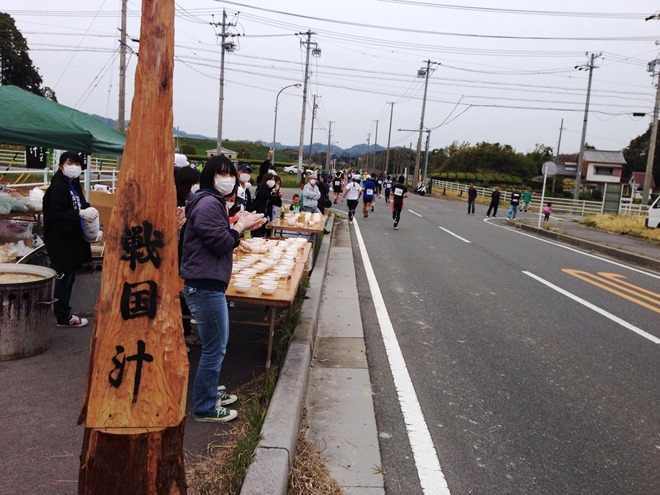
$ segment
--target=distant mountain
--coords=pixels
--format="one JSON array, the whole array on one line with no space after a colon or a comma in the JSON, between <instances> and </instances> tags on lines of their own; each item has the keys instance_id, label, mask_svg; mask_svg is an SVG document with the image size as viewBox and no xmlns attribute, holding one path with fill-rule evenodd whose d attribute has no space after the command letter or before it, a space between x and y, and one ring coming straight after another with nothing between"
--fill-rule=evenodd
<instances>
[{"instance_id":1,"label":"distant mountain","mask_svg":"<svg viewBox=\"0 0 660 495\"><path fill-rule=\"evenodd\" d=\"M193 139L201 139L210 140L213 139L206 136L196 134L189 134L184 131L181 131L173 127L173 136L185 137ZM92 114L92 116L104 123L111 126L116 128L117 124L117 120L101 116L96 114ZM129 122L126 120L126 127L128 126Z\"/></svg>"},{"instance_id":2,"label":"distant mountain","mask_svg":"<svg viewBox=\"0 0 660 495\"><path fill-rule=\"evenodd\" d=\"M358 144L345 149L335 145L332 148L333 155L342 156L362 156L368 153L374 153L374 148L376 152L386 151L385 147L379 145L375 146L369 146L366 144ZM312 148L312 153L327 153L328 148L327 144L319 143L313 143ZM299 145L286 145L276 142L275 147L276 150L291 149L297 150ZM309 145L304 145L304 152L309 154ZM261 141L265 144L267 142Z\"/></svg>"}]
</instances>

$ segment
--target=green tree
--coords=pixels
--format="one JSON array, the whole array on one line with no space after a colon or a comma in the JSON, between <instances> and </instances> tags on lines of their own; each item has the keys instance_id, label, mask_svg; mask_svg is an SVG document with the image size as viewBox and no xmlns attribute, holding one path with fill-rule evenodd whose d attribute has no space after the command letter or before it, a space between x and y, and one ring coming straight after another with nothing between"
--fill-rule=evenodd
<instances>
[{"instance_id":1,"label":"green tree","mask_svg":"<svg viewBox=\"0 0 660 495\"><path fill-rule=\"evenodd\" d=\"M651 130L651 124L649 128L642 134L632 139L627 147L623 150L623 154L626 161L623 174L624 178L629 178L633 172L645 172L647 163ZM656 141L656 145L653 163L653 167L654 177L656 184L660 183L660 139Z\"/></svg>"},{"instance_id":2,"label":"green tree","mask_svg":"<svg viewBox=\"0 0 660 495\"><path fill-rule=\"evenodd\" d=\"M29 49L26 40L17 28L14 19L8 14L0 12L0 85L14 85L28 91L48 98L57 102L55 93L50 87L42 87L42 78L34 66L28 53Z\"/></svg>"},{"instance_id":3,"label":"green tree","mask_svg":"<svg viewBox=\"0 0 660 495\"><path fill-rule=\"evenodd\" d=\"M193 145L188 143L181 145L181 152L186 155L197 155L197 148Z\"/></svg>"}]
</instances>

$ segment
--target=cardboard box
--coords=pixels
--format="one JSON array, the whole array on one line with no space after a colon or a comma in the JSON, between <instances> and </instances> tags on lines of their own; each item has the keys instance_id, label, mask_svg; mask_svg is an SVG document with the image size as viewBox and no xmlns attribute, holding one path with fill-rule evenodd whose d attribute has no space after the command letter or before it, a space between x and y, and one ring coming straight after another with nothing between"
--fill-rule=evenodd
<instances>
[{"instance_id":1,"label":"cardboard box","mask_svg":"<svg viewBox=\"0 0 660 495\"><path fill-rule=\"evenodd\" d=\"M110 218L114 204L115 195L110 193L95 191L89 191L89 204L99 211L99 217L101 228L104 231L109 226Z\"/></svg>"}]
</instances>

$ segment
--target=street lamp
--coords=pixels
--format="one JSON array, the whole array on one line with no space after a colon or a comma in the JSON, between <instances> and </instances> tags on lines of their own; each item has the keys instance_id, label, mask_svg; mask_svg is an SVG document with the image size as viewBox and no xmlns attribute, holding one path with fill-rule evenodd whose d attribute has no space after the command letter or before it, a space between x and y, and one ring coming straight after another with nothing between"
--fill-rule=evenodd
<instances>
[{"instance_id":1,"label":"street lamp","mask_svg":"<svg viewBox=\"0 0 660 495\"><path fill-rule=\"evenodd\" d=\"M278 100L281 93L286 89L292 87L300 88L303 84L297 83L289 85L282 88L277 94L275 104L274 122L273 139L271 147L273 150L271 157L271 164L274 168L275 149L276 135L277 117L278 105Z\"/></svg>"}]
</instances>

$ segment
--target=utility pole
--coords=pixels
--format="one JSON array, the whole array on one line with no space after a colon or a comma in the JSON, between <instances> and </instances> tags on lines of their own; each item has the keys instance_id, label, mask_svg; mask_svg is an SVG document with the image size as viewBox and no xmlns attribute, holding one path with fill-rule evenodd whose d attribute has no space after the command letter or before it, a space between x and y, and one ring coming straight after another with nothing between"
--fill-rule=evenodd
<instances>
[{"instance_id":1,"label":"utility pole","mask_svg":"<svg viewBox=\"0 0 660 495\"><path fill-rule=\"evenodd\" d=\"M648 205L650 196L650 187L654 162L658 124L658 116L660 101L660 80L659 80L656 87L656 95L651 132L649 143L649 148L647 156L647 162L645 172L642 196L642 205ZM655 77L656 73L656 68L660 63L660 59L656 59L648 64L648 70L652 73L652 77Z\"/></svg>"},{"instance_id":2,"label":"utility pole","mask_svg":"<svg viewBox=\"0 0 660 495\"><path fill-rule=\"evenodd\" d=\"M425 160L423 177L422 182L425 186L426 182L428 165L429 154L430 140L431 129L426 129L427 136L426 140L425 155Z\"/></svg>"},{"instance_id":3,"label":"utility pole","mask_svg":"<svg viewBox=\"0 0 660 495\"><path fill-rule=\"evenodd\" d=\"M225 52L233 52L236 47L235 43L226 41L227 38L235 36L234 34L227 32L227 28L234 25L227 22L226 10L223 8L222 17L222 24L213 23L214 26L221 25L221 56L220 79L219 104L217 134L217 145L216 152L218 155L222 153L222 143L223 137L222 133L223 123L224 95L224 74Z\"/></svg>"},{"instance_id":4,"label":"utility pole","mask_svg":"<svg viewBox=\"0 0 660 495\"><path fill-rule=\"evenodd\" d=\"M422 141L422 135L424 128L424 121L426 101L427 97L428 81L430 75L432 71L431 67L432 63L436 66L437 62L432 62L430 59L426 61L426 68L422 68L418 70L418 77L425 77L425 81L423 103L419 131L414 171L413 184L414 187L419 180L419 174L421 153Z\"/></svg>"},{"instance_id":5,"label":"utility pole","mask_svg":"<svg viewBox=\"0 0 660 495\"><path fill-rule=\"evenodd\" d=\"M369 159L371 150L370 149L370 138L371 134L369 132L367 140L367 152L365 164L365 170L368 170L369 164Z\"/></svg>"},{"instance_id":6,"label":"utility pole","mask_svg":"<svg viewBox=\"0 0 660 495\"><path fill-rule=\"evenodd\" d=\"M313 140L314 128L316 112L318 106L316 102L317 95L313 95L312 116L311 122L310 137L309 157L309 161L310 169L312 164L313 160L312 161L313 153Z\"/></svg>"},{"instance_id":7,"label":"utility pole","mask_svg":"<svg viewBox=\"0 0 660 495\"><path fill-rule=\"evenodd\" d=\"M563 129L563 123L564 119L562 118L560 126L560 130L556 154L555 166L559 164L559 158L561 142L562 135ZM556 174L553 178L553 182L552 193L554 197L555 192ZM541 207L542 209L542 204Z\"/></svg>"},{"instance_id":8,"label":"utility pole","mask_svg":"<svg viewBox=\"0 0 660 495\"><path fill-rule=\"evenodd\" d=\"M126 73L126 55L127 49L126 40L127 36L126 32L127 26L127 0L122 0L121 17L120 50L119 84L118 120L117 125L117 129L121 132L125 132L125 95Z\"/></svg>"},{"instance_id":9,"label":"utility pole","mask_svg":"<svg viewBox=\"0 0 660 495\"><path fill-rule=\"evenodd\" d=\"M385 173L389 175L389 164L390 150L391 136L393 116L393 108L394 102L388 102L391 106L389 125L388 138L386 154L385 165Z\"/></svg>"},{"instance_id":10,"label":"utility pole","mask_svg":"<svg viewBox=\"0 0 660 495\"><path fill-rule=\"evenodd\" d=\"M373 161L372 168L377 169L376 159L377 147L378 128L379 124L379 120L375 120L376 126L375 134L374 147L374 157Z\"/></svg>"},{"instance_id":11,"label":"utility pole","mask_svg":"<svg viewBox=\"0 0 660 495\"><path fill-rule=\"evenodd\" d=\"M313 53L314 56L321 56L321 51L316 42L311 42L311 36L316 33L309 30L304 33L296 33L299 35L306 35L306 41L300 41L301 45L305 46L306 52L305 72L303 86L303 95L301 119L299 146L298 160L297 181L300 182L303 165L304 147L304 140L306 108L307 92L309 76L309 63L311 47L314 46Z\"/></svg>"},{"instance_id":12,"label":"utility pole","mask_svg":"<svg viewBox=\"0 0 660 495\"><path fill-rule=\"evenodd\" d=\"M594 66L594 60L602 55L601 53L596 54L591 52L589 63L585 66L574 66L579 70L587 70L589 71L587 92L581 140L580 149L577 164L575 189L574 194L574 200L579 200L579 195L583 165L582 165L586 140L586 135L591 91L592 77Z\"/></svg>"},{"instance_id":13,"label":"utility pole","mask_svg":"<svg viewBox=\"0 0 660 495\"><path fill-rule=\"evenodd\" d=\"M118 110L117 129L121 132L125 132L125 95L126 73L126 53L127 49L126 40L127 36L126 32L127 16L127 0L122 0L121 17L120 50L119 84L118 105ZM121 165L121 155L117 159L117 169L120 169Z\"/></svg>"},{"instance_id":14,"label":"utility pole","mask_svg":"<svg viewBox=\"0 0 660 495\"><path fill-rule=\"evenodd\" d=\"M333 121L329 121L328 124L329 124L328 137L328 147L326 159L326 163L325 170L328 171L330 170L330 159L332 146L331 143L332 125Z\"/></svg>"}]
</instances>

